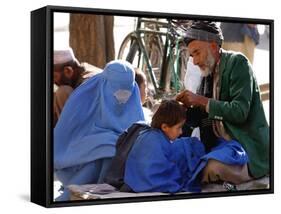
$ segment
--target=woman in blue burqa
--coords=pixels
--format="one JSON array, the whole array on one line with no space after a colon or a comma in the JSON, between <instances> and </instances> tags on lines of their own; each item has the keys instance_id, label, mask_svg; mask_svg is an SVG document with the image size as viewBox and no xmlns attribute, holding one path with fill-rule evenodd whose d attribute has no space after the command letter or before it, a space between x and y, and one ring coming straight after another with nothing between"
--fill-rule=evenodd
<instances>
[{"instance_id":1,"label":"woman in blue burqa","mask_svg":"<svg viewBox=\"0 0 281 214\"><path fill-rule=\"evenodd\" d=\"M117 60L107 64L102 73L98 74L91 78L81 85L72 93L65 106L57 124L54 130L54 168L56 176L63 186L63 194L56 199L56 201L62 201L69 200L69 192L66 187L71 184L101 183L111 162L112 158L115 154L115 144L119 135L136 121L144 120L144 117L141 105L138 86L135 82L135 75L133 67L128 62Z\"/></svg>"}]
</instances>

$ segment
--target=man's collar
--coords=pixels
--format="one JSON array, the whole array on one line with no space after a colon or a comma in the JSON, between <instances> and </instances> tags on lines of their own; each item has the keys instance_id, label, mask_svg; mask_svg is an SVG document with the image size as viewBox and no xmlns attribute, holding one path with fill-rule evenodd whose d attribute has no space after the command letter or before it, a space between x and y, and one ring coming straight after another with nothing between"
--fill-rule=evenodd
<instances>
[{"instance_id":1,"label":"man's collar","mask_svg":"<svg viewBox=\"0 0 281 214\"><path fill-rule=\"evenodd\" d=\"M219 63L218 67L219 65L219 70L220 72L224 70L226 62L226 56L225 58L226 52L225 50L221 48L220 51L220 58Z\"/></svg>"}]
</instances>

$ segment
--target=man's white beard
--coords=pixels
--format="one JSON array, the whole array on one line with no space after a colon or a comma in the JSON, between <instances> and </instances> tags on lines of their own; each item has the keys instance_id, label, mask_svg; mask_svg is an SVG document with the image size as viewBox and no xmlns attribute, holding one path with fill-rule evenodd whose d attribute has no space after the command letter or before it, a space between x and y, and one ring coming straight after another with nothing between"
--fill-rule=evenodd
<instances>
[{"instance_id":1,"label":"man's white beard","mask_svg":"<svg viewBox=\"0 0 281 214\"><path fill-rule=\"evenodd\" d=\"M208 53L207 58L206 65L205 69L201 69L200 67L201 75L202 77L206 77L210 74L211 74L215 64L215 59L212 55L210 49L208 49Z\"/></svg>"},{"instance_id":2,"label":"man's white beard","mask_svg":"<svg viewBox=\"0 0 281 214\"><path fill-rule=\"evenodd\" d=\"M210 71L209 67L204 68L206 69L202 69L200 68L202 78L203 77L207 77L210 73L211 75L211 69Z\"/></svg>"}]
</instances>

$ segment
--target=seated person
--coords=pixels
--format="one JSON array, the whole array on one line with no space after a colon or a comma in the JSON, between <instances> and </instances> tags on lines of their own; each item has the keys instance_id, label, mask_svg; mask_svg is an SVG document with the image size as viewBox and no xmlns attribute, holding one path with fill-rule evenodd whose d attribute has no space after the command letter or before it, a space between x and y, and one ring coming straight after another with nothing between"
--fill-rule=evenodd
<instances>
[{"instance_id":1,"label":"seated person","mask_svg":"<svg viewBox=\"0 0 281 214\"><path fill-rule=\"evenodd\" d=\"M202 174L202 182L210 183L220 181L226 181L235 184L240 184L255 178L259 178L268 174L269 170L269 128L266 119L257 82L251 66L247 58L239 53L226 51L221 48L223 37L221 30L216 23L208 21L195 21L186 31L184 40L195 65L200 66L200 73L203 78L200 86L196 93L186 90L177 95L176 99L184 104L188 109L187 114L188 122L188 126L192 128L196 127L200 127L200 138L210 156L206 159L207 163L202 163L205 167ZM214 158L215 153L217 158Z\"/></svg>"},{"instance_id":2,"label":"seated person","mask_svg":"<svg viewBox=\"0 0 281 214\"><path fill-rule=\"evenodd\" d=\"M182 127L185 122L185 108L176 101L172 100L168 101L163 101L152 118L151 128L140 133L135 142L129 154L126 162L124 180L125 184L134 192L161 192L174 193L182 191L200 191L200 184L196 186L190 186L189 181L196 166L199 162L200 158L204 155L204 145L196 138L188 138L188 137L177 139L177 138L182 132Z\"/></svg>"},{"instance_id":3,"label":"seated person","mask_svg":"<svg viewBox=\"0 0 281 214\"><path fill-rule=\"evenodd\" d=\"M140 92L141 101L144 114L145 118L145 121L150 124L151 122L152 112L149 108L145 107L145 104L147 100L147 80L145 74L141 69L137 68L135 68L135 74L136 72L135 80L138 85Z\"/></svg>"},{"instance_id":4,"label":"seated person","mask_svg":"<svg viewBox=\"0 0 281 214\"><path fill-rule=\"evenodd\" d=\"M248 157L242 146L236 141L232 140L228 141L221 138L217 140L216 145L209 153L205 153L204 145L196 138L183 137L179 138L177 137L182 134L182 127L185 122L185 109L176 101L171 100L162 102L152 119L151 125L152 129L147 129L140 133L128 156L126 163L124 179L128 191L141 192L161 192L174 193L183 191L196 192L200 192L203 184L208 183L209 179L213 181L220 181L216 173L208 174L212 178L206 177L206 170L213 166L209 163L222 163L231 167L243 167L248 161ZM225 171L217 172L225 176L225 181L230 181L234 178L227 177L230 173L226 167ZM216 169L225 169L221 167L216 167Z\"/></svg>"},{"instance_id":5,"label":"seated person","mask_svg":"<svg viewBox=\"0 0 281 214\"><path fill-rule=\"evenodd\" d=\"M132 65L125 61L117 60L108 63L102 72L92 77L79 86L71 95L64 107L60 117L54 130L54 170L58 179L64 187L64 193L55 200L60 201L69 200L69 193L65 187L71 184L76 184L101 183L115 153L115 144L119 135L134 123L140 120L145 120L141 106L139 91L135 79L135 73Z\"/></svg>"},{"instance_id":6,"label":"seated person","mask_svg":"<svg viewBox=\"0 0 281 214\"><path fill-rule=\"evenodd\" d=\"M102 71L100 68L94 66L87 63L79 63L74 54L71 48L64 50L55 50L53 56L54 64L54 68L53 72L54 76L53 80L54 82L54 94L53 126L55 126L60 115L64 105L70 95L73 91L77 87L86 80L98 73Z\"/></svg>"}]
</instances>

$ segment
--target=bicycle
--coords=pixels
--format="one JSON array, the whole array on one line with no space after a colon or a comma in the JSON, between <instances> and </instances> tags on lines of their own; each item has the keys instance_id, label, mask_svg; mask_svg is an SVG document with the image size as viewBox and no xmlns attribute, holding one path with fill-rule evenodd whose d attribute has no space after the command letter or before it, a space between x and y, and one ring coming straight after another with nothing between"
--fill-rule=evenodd
<instances>
[{"instance_id":1,"label":"bicycle","mask_svg":"<svg viewBox=\"0 0 281 214\"><path fill-rule=\"evenodd\" d=\"M157 99L163 96L172 96L183 88L183 80L184 72L182 72L186 67L187 60L189 56L185 48L183 41L183 34L185 29L184 25L190 24L190 20L177 20L167 19L163 20L143 18L138 18L136 28L135 30L127 35L121 44L118 55L118 59L124 59L130 62L136 67L142 68L149 77L148 81L150 89L153 93L152 96Z\"/></svg>"}]
</instances>

